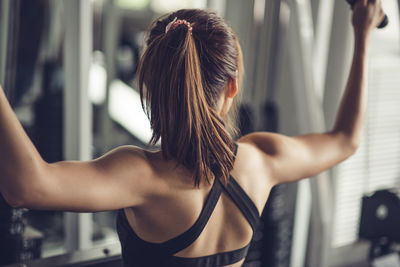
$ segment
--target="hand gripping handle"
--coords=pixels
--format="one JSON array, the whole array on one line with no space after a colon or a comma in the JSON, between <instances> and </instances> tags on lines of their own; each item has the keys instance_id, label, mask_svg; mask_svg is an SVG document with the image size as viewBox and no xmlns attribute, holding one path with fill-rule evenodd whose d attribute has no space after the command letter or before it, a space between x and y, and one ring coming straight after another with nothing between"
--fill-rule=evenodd
<instances>
[{"instance_id":1,"label":"hand gripping handle","mask_svg":"<svg viewBox=\"0 0 400 267\"><path fill-rule=\"evenodd\" d=\"M389 22L388 18L389 17L385 14L384 18L380 24L379 24L377 28L383 28L387 26ZM346 0L346 1L351 7L352 9L356 3L359 0Z\"/></svg>"}]
</instances>

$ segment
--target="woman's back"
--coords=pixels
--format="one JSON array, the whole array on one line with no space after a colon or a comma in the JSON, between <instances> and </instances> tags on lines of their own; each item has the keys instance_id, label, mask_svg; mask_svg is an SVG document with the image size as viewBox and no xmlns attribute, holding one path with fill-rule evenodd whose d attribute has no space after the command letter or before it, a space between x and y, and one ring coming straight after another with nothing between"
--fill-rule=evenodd
<instances>
[{"instance_id":1,"label":"woman's back","mask_svg":"<svg viewBox=\"0 0 400 267\"><path fill-rule=\"evenodd\" d=\"M266 171L261 169L263 165L257 163L257 151L251 145L243 143L239 146L233 169L231 173L232 177L239 185L235 190L242 188L246 193L240 192L231 197L228 192L223 189L222 183L215 181L219 185L203 183L199 188L194 187L190 171L182 167L175 167L176 163L172 161L164 161L159 153L146 153L149 163L154 171L150 181L154 186L154 193L144 205L131 208L127 208L120 212L118 223L133 228L133 233L120 231L120 235L132 235L138 238L135 242L139 243L144 240L150 243L163 243L172 239L187 231L198 221L200 214L204 215L204 209L210 209L210 217L202 220L205 224L203 229L193 243L186 244L184 248L173 254L178 257L194 258L242 249L242 253L246 253L253 234L254 220L248 213L253 213L257 219L264 205L271 187L266 181ZM222 189L220 197L215 197L216 205L210 204L213 200L207 200L210 195L216 195L217 185ZM243 201L247 196L251 199L245 205L242 212L236 201ZM237 259L233 259L229 261L240 261L228 266L240 266L244 260L244 256ZM147 251L138 251L143 256ZM131 246L129 251L135 249ZM246 219L246 215L251 218ZM150 251L154 251L154 247Z\"/></svg>"},{"instance_id":2,"label":"woman's back","mask_svg":"<svg viewBox=\"0 0 400 267\"><path fill-rule=\"evenodd\" d=\"M353 62L343 99L332 130L322 133L314 133L292 137L266 132L253 133L240 138L237 157L234 153L235 144L224 122L237 92L241 73L241 53L237 37L221 18L212 12L204 10L181 10L165 16L153 24L139 70L139 85L141 93L151 111L150 118L153 131L152 144L161 139L162 152L150 153L136 147L120 147L95 160L85 162L65 161L49 164L43 160L23 130L0 88L0 161L0 192L11 205L39 209L90 212L119 209L118 226L125 265L130 266L223 266L242 263L256 223L274 184L293 182L315 175L332 167L355 153L361 138L366 99L366 80L368 41L373 28L380 24L384 16L380 2L363 0L354 5L353 21L355 32L355 45ZM189 258L215 255L198 259L194 264Z\"/></svg>"}]
</instances>

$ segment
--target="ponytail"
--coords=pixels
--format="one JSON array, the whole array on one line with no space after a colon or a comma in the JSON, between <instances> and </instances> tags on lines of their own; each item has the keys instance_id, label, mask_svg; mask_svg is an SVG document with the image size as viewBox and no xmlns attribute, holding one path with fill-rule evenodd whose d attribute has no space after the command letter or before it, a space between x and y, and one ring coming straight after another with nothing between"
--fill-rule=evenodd
<instances>
[{"instance_id":1,"label":"ponytail","mask_svg":"<svg viewBox=\"0 0 400 267\"><path fill-rule=\"evenodd\" d=\"M154 145L161 139L162 154L165 159L173 159L193 172L193 178L195 186L199 186L204 180L210 184L214 177L225 183L227 182L234 163L234 142L227 131L223 122L215 110L216 99L207 91L204 72L199 56L195 33L196 29L196 24L192 31L190 27L181 26L166 33L159 30L155 36L149 38L148 46L141 59L138 71L138 78L140 93L147 103L141 103L148 113L153 133L150 144ZM159 21L157 25L162 29L166 24Z\"/></svg>"}]
</instances>

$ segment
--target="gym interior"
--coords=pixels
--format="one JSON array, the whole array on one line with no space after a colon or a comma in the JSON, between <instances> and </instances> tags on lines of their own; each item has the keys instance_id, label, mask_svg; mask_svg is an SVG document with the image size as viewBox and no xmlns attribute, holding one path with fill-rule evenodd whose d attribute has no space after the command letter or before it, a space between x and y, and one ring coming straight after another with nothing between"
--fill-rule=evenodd
<instances>
[{"instance_id":1,"label":"gym interior","mask_svg":"<svg viewBox=\"0 0 400 267\"><path fill-rule=\"evenodd\" d=\"M227 20L237 34L243 51L245 70L238 121L241 134L257 131L277 132L292 136L310 132L320 132L332 127L349 72L353 45L350 4L344 0L0 0L0 83L21 123L44 159L49 162L65 160L91 160L118 146L127 144L152 149L148 144L152 134L148 117L143 111L135 77L147 30L151 22L162 14L183 8L211 8ZM386 27L375 30L372 37L368 68L369 98L363 139L355 155L337 166L310 179L274 187L262 215L262 222L255 234L244 267L352 267L377 266L400 267L400 0L383 0L382 4L389 21ZM31 210L10 207L0 195L0 266L121 266L121 250L115 228L115 211L88 213Z\"/></svg>"}]
</instances>

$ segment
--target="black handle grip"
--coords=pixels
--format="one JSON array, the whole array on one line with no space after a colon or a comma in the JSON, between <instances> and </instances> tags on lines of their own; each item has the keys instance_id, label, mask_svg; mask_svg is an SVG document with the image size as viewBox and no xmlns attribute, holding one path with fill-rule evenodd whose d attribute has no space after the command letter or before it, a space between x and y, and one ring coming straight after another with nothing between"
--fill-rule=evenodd
<instances>
[{"instance_id":1,"label":"black handle grip","mask_svg":"<svg viewBox=\"0 0 400 267\"><path fill-rule=\"evenodd\" d=\"M380 24L379 24L377 28L383 28L387 26L389 22L388 16L385 14L384 18ZM346 0L346 1L351 7L352 9L356 3L359 0Z\"/></svg>"}]
</instances>

